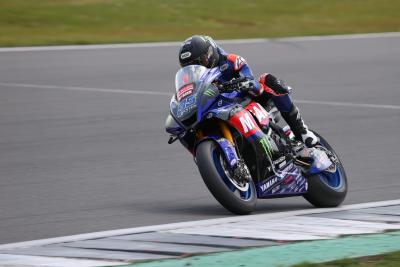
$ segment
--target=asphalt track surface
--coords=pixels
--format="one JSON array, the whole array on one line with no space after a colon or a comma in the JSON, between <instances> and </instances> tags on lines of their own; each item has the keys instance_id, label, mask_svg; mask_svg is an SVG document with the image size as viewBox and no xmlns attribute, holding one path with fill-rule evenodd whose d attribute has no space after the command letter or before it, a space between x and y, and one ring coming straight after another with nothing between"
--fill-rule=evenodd
<instances>
[{"instance_id":1,"label":"asphalt track surface","mask_svg":"<svg viewBox=\"0 0 400 267\"><path fill-rule=\"evenodd\" d=\"M172 93L174 75L177 70L177 45L159 47L53 51L0 52L0 243L5 243L122 228L231 216L218 204L207 190L190 155L178 144L168 145L164 125L170 98L167 94ZM295 89L294 98L300 100L299 105L307 123L325 137L340 155L348 174L350 189L345 204L394 199L399 198L400 186L400 143L400 37L366 39L305 41L274 41L245 44L226 44L223 48L246 57L256 75L267 71L285 79ZM256 213L261 213L312 208L302 197L273 200L259 200ZM131 91L163 92L159 94L128 93ZM345 105L355 102L362 105ZM322 100L330 103L318 104Z\"/></svg>"}]
</instances>

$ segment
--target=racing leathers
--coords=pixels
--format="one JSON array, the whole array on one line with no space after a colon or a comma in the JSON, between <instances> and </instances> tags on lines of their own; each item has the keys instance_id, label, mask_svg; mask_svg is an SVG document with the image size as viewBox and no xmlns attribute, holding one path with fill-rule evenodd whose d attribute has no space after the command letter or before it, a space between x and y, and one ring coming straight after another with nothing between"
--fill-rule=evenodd
<instances>
[{"instance_id":1,"label":"racing leathers","mask_svg":"<svg viewBox=\"0 0 400 267\"><path fill-rule=\"evenodd\" d=\"M224 82L229 81L234 78L245 77L251 82L247 92L259 102L265 104L270 99L271 99L295 135L296 139L303 141L307 147L314 147L319 141L313 132L309 131L302 118L300 115L299 110L294 104L289 94L291 92L292 88L288 86L281 80L271 74L265 73L261 75L257 81L254 77L250 68L245 59L238 55L234 54L227 54L222 48L218 47L219 59L218 66L221 74L217 81L218 82Z\"/></svg>"}]
</instances>

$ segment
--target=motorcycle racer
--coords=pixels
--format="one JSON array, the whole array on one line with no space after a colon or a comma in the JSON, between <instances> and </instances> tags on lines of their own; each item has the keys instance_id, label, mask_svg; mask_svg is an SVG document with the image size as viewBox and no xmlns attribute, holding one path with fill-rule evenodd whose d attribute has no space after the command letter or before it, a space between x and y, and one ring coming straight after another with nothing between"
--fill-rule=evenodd
<instances>
[{"instance_id":1,"label":"motorcycle racer","mask_svg":"<svg viewBox=\"0 0 400 267\"><path fill-rule=\"evenodd\" d=\"M307 147L313 147L319 142L318 137L308 129L301 116L299 110L292 101L289 94L293 89L286 85L285 82L271 74L267 73L262 74L257 81L254 77L249 65L243 57L235 54L227 54L210 36L194 35L183 42L179 51L179 60L181 68L188 65L201 65L208 68L213 68L218 67L222 75L217 78L217 82L224 82L229 81L234 78L242 77L246 77L247 81L243 83L241 87L243 91L247 93L259 102L264 103L271 99L293 132L297 140L303 141Z\"/></svg>"}]
</instances>

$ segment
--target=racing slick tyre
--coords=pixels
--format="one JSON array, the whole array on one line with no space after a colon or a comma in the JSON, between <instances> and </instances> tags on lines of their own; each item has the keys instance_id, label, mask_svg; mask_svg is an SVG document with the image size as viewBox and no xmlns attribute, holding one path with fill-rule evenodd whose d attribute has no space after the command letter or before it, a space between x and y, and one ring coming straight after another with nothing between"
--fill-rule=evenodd
<instances>
[{"instance_id":1,"label":"racing slick tyre","mask_svg":"<svg viewBox=\"0 0 400 267\"><path fill-rule=\"evenodd\" d=\"M340 205L344 200L346 196L348 188L348 184L346 174L342 164L338 156L334 150L324 138L317 133L313 132L318 136L320 140L319 147L324 150L328 151L328 155L331 160L336 161L336 169L330 171L324 171L320 173L312 175L308 177L308 185L309 183L308 192L304 196L304 198L316 207L335 207Z\"/></svg>"},{"instance_id":2,"label":"racing slick tyre","mask_svg":"<svg viewBox=\"0 0 400 267\"><path fill-rule=\"evenodd\" d=\"M196 150L196 160L201 175L205 183L209 190L215 198L221 205L234 214L243 215L251 213L255 208L257 200L256 188L252 180L239 182L235 180L232 176L220 147L213 140L206 140L199 144Z\"/></svg>"}]
</instances>

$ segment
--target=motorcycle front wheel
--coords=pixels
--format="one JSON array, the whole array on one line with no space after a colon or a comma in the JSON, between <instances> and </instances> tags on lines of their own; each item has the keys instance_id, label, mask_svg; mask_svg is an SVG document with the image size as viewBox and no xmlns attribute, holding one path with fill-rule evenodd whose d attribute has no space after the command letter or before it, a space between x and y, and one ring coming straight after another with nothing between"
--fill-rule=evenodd
<instances>
[{"instance_id":1,"label":"motorcycle front wheel","mask_svg":"<svg viewBox=\"0 0 400 267\"><path fill-rule=\"evenodd\" d=\"M316 207L336 207L340 205L344 200L346 196L348 190L348 186L347 177L343 166L338 156L334 150L324 138L317 133L313 132L320 138L320 143L321 149L327 150L336 161L336 169L333 171L324 171L320 173L308 177L308 185L309 183L308 192L304 196L304 198Z\"/></svg>"},{"instance_id":2,"label":"motorcycle front wheel","mask_svg":"<svg viewBox=\"0 0 400 267\"><path fill-rule=\"evenodd\" d=\"M214 141L208 140L199 144L196 150L196 161L201 175L208 189L219 203L228 210L234 214L243 215L251 213L255 208L257 200L256 188L253 181L237 182L232 176L220 147L214 142Z\"/></svg>"}]
</instances>

